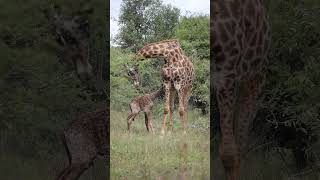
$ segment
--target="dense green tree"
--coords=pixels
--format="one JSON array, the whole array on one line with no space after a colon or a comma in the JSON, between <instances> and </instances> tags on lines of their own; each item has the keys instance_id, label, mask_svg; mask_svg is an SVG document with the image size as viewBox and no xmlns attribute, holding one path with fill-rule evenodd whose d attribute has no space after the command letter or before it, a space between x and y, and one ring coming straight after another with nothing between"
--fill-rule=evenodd
<instances>
[{"instance_id":1,"label":"dense green tree","mask_svg":"<svg viewBox=\"0 0 320 180\"><path fill-rule=\"evenodd\" d=\"M210 50L210 25L209 16L207 15L192 15L190 16L185 16L180 19L179 23L176 28L175 37L180 40L180 42L184 50L188 55L200 58L201 59L209 59L210 57L209 48Z\"/></svg>"},{"instance_id":2,"label":"dense green tree","mask_svg":"<svg viewBox=\"0 0 320 180\"><path fill-rule=\"evenodd\" d=\"M178 21L180 13L179 9L176 8L169 5L163 5L160 0L124 0L121 5L120 15L119 20L120 28L119 33L116 38L116 42L123 48L129 48L134 51L141 47L147 42L152 42L174 37L174 29Z\"/></svg>"}]
</instances>

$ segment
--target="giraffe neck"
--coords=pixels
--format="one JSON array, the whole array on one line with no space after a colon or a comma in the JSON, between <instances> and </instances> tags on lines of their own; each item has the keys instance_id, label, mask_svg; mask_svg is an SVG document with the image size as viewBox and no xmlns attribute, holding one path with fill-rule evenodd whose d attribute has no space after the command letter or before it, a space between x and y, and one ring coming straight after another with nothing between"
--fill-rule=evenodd
<instances>
[{"instance_id":1,"label":"giraffe neck","mask_svg":"<svg viewBox=\"0 0 320 180\"><path fill-rule=\"evenodd\" d=\"M163 89L161 86L161 88L155 91L150 93L149 96L150 94L150 98L153 102L153 100L159 97L163 94Z\"/></svg>"},{"instance_id":2,"label":"giraffe neck","mask_svg":"<svg viewBox=\"0 0 320 180\"><path fill-rule=\"evenodd\" d=\"M177 40L165 40L156 43L152 43L147 45L140 49L136 55L136 58L140 59L151 58L156 58L161 57L165 58L166 61L169 61L173 59L177 60L180 59L180 58L183 53L181 48L180 45Z\"/></svg>"}]
</instances>

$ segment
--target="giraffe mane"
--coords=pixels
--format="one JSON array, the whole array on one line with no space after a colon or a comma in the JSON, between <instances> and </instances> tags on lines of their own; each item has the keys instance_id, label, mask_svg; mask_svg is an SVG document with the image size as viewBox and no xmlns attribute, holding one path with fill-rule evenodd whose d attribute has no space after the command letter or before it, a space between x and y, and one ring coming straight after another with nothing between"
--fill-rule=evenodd
<instances>
[{"instance_id":1,"label":"giraffe mane","mask_svg":"<svg viewBox=\"0 0 320 180\"><path fill-rule=\"evenodd\" d=\"M168 40L164 40L160 41L147 44L145 45L147 46L151 46L152 45L164 43L169 42L177 42L175 43L179 44L180 47L180 45L178 39L166 39Z\"/></svg>"}]
</instances>

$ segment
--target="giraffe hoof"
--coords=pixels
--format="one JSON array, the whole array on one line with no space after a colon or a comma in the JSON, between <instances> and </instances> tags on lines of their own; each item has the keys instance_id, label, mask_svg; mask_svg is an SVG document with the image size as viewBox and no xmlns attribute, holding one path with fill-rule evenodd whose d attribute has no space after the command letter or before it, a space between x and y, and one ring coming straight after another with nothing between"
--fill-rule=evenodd
<instances>
[{"instance_id":1,"label":"giraffe hoof","mask_svg":"<svg viewBox=\"0 0 320 180\"><path fill-rule=\"evenodd\" d=\"M183 131L183 135L186 135L188 133L185 131Z\"/></svg>"}]
</instances>

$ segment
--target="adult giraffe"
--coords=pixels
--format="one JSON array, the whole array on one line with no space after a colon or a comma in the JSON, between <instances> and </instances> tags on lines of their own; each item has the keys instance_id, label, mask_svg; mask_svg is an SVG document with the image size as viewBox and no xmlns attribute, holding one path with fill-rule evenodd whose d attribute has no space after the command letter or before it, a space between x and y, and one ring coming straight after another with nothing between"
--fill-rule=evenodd
<instances>
[{"instance_id":1,"label":"adult giraffe","mask_svg":"<svg viewBox=\"0 0 320 180\"><path fill-rule=\"evenodd\" d=\"M159 42L151 43L146 45L138 51L134 59L135 60L142 60L146 58L152 58L163 57L165 60L165 64L162 68L162 76L164 88L165 96L164 116L162 129L160 134L165 135L167 115L169 113L170 126L171 132L173 127L172 117L174 101L175 91L179 92L178 93L179 99L179 111L180 119L183 125L184 134L186 134L187 124L187 118L188 102L191 93L194 76L194 71L192 62L189 58L185 56L182 50L179 42L175 39L168 40L164 40Z\"/></svg>"},{"instance_id":2,"label":"adult giraffe","mask_svg":"<svg viewBox=\"0 0 320 180\"><path fill-rule=\"evenodd\" d=\"M221 143L219 149L220 157L223 163L226 175L228 180L238 180L240 173L240 160L247 153L248 130L249 122L255 117L258 97L264 84L267 59L267 53L271 42L270 27L266 12L260 0L215 0L211 2L212 44L213 65L212 70L214 75L213 79L213 83L215 89L220 117L220 124L222 136Z\"/></svg>"}]
</instances>

